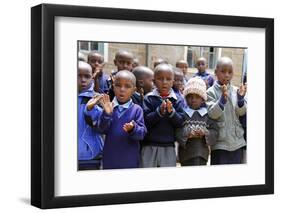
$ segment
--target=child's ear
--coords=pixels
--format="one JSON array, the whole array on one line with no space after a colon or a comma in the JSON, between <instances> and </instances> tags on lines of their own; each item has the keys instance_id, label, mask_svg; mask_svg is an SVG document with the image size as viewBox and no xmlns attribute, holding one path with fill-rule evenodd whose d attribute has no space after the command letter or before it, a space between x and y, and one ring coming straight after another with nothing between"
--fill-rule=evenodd
<instances>
[{"instance_id":1,"label":"child's ear","mask_svg":"<svg viewBox=\"0 0 281 213\"><path fill-rule=\"evenodd\" d=\"M115 58L114 60L114 65L117 66L116 63L117 62Z\"/></svg>"}]
</instances>

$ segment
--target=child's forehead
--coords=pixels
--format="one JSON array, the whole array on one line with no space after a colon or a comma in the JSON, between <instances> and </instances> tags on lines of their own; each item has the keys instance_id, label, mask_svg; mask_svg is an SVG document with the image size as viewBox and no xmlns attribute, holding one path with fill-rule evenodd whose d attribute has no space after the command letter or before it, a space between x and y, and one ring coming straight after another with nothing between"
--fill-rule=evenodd
<instances>
[{"instance_id":1,"label":"child's forehead","mask_svg":"<svg viewBox=\"0 0 281 213\"><path fill-rule=\"evenodd\" d=\"M174 75L175 78L183 78L183 74L178 72L175 72Z\"/></svg>"},{"instance_id":2,"label":"child's forehead","mask_svg":"<svg viewBox=\"0 0 281 213\"><path fill-rule=\"evenodd\" d=\"M91 74L92 71L90 71L92 70L86 67L79 67L78 69L78 73L81 74Z\"/></svg>"},{"instance_id":3,"label":"child's forehead","mask_svg":"<svg viewBox=\"0 0 281 213\"><path fill-rule=\"evenodd\" d=\"M134 84L134 82L133 78L132 78L129 76L121 75L123 76L118 76L116 77L114 82L117 83L122 83L126 84L131 83L129 84Z\"/></svg>"},{"instance_id":4,"label":"child's forehead","mask_svg":"<svg viewBox=\"0 0 281 213\"><path fill-rule=\"evenodd\" d=\"M230 70L231 69L232 71L233 67L232 63L222 63L218 65L217 68L219 70L226 70L226 69Z\"/></svg>"},{"instance_id":5,"label":"child's forehead","mask_svg":"<svg viewBox=\"0 0 281 213\"><path fill-rule=\"evenodd\" d=\"M104 57L100 54L98 53L92 53L91 55L91 53L87 56L90 58L99 58L99 59Z\"/></svg>"},{"instance_id":6,"label":"child's forehead","mask_svg":"<svg viewBox=\"0 0 281 213\"><path fill-rule=\"evenodd\" d=\"M204 63L206 63L206 59L202 58L200 58L197 60L197 64L202 63L206 64Z\"/></svg>"},{"instance_id":7,"label":"child's forehead","mask_svg":"<svg viewBox=\"0 0 281 213\"><path fill-rule=\"evenodd\" d=\"M156 73L155 71L155 76L160 76L165 75L174 76L174 72L170 69L158 69Z\"/></svg>"},{"instance_id":8,"label":"child's forehead","mask_svg":"<svg viewBox=\"0 0 281 213\"><path fill-rule=\"evenodd\" d=\"M119 59L125 60L129 60L133 61L134 59L133 55L131 53L127 52L121 52L116 55L116 60L121 60Z\"/></svg>"}]
</instances>

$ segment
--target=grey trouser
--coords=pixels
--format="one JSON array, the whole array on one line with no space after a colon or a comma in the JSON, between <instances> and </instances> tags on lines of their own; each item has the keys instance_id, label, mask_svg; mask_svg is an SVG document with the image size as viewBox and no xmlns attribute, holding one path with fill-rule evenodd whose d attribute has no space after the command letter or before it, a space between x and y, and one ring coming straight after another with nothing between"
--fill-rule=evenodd
<instances>
[{"instance_id":1,"label":"grey trouser","mask_svg":"<svg viewBox=\"0 0 281 213\"><path fill-rule=\"evenodd\" d=\"M141 152L141 164L140 166L144 168L153 167L176 167L176 157L175 148L171 146L167 147L149 146L143 146Z\"/></svg>"}]
</instances>

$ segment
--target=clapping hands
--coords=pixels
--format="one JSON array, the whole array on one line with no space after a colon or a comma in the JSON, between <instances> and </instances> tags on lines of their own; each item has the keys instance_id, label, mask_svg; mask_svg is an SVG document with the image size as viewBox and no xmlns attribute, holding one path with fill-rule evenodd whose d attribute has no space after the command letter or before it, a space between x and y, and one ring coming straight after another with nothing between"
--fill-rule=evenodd
<instances>
[{"instance_id":1,"label":"clapping hands","mask_svg":"<svg viewBox=\"0 0 281 213\"><path fill-rule=\"evenodd\" d=\"M103 94L101 100L100 98L100 102L106 114L111 115L113 111L113 105L110 101L109 95L105 94Z\"/></svg>"},{"instance_id":2,"label":"clapping hands","mask_svg":"<svg viewBox=\"0 0 281 213\"><path fill-rule=\"evenodd\" d=\"M134 128L135 124L134 126L134 121L130 121L132 122L126 123L123 125L123 130L127 132L127 133L131 132Z\"/></svg>"},{"instance_id":3,"label":"clapping hands","mask_svg":"<svg viewBox=\"0 0 281 213\"><path fill-rule=\"evenodd\" d=\"M168 99L164 100L163 100L161 105L160 106L160 111L161 115L165 115L167 111L169 114L172 113L173 109L173 105L171 101Z\"/></svg>"}]
</instances>

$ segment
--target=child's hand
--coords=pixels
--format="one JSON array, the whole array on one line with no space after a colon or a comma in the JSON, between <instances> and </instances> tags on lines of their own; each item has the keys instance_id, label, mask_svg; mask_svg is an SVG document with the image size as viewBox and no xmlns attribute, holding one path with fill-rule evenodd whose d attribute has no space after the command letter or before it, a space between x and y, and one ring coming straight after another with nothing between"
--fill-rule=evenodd
<instances>
[{"instance_id":1,"label":"child's hand","mask_svg":"<svg viewBox=\"0 0 281 213\"><path fill-rule=\"evenodd\" d=\"M123 126L123 130L127 132L128 133L134 129L134 122L132 121L128 123L125 123Z\"/></svg>"},{"instance_id":2,"label":"child's hand","mask_svg":"<svg viewBox=\"0 0 281 213\"><path fill-rule=\"evenodd\" d=\"M221 88L222 92L222 94L226 100L228 96L227 89L227 87L224 83L224 86L223 84Z\"/></svg>"},{"instance_id":3,"label":"child's hand","mask_svg":"<svg viewBox=\"0 0 281 213\"><path fill-rule=\"evenodd\" d=\"M243 84L245 85L241 84L239 88L238 93L239 95L244 97L247 91L247 84Z\"/></svg>"},{"instance_id":4,"label":"child's hand","mask_svg":"<svg viewBox=\"0 0 281 213\"><path fill-rule=\"evenodd\" d=\"M168 99L167 98L166 105L167 111L170 115L171 112L172 114L173 108L172 102Z\"/></svg>"},{"instance_id":5,"label":"child's hand","mask_svg":"<svg viewBox=\"0 0 281 213\"><path fill-rule=\"evenodd\" d=\"M166 102L163 100L161 105L160 108L160 113L161 115L165 115L167 106Z\"/></svg>"},{"instance_id":6,"label":"child's hand","mask_svg":"<svg viewBox=\"0 0 281 213\"><path fill-rule=\"evenodd\" d=\"M205 136L205 132L201 129L198 129L193 132L195 132L195 136L198 138L201 138Z\"/></svg>"},{"instance_id":7,"label":"child's hand","mask_svg":"<svg viewBox=\"0 0 281 213\"><path fill-rule=\"evenodd\" d=\"M102 95L94 95L88 102L86 106L88 111L91 111L95 105L99 102L102 97Z\"/></svg>"},{"instance_id":8,"label":"child's hand","mask_svg":"<svg viewBox=\"0 0 281 213\"><path fill-rule=\"evenodd\" d=\"M109 95L105 94L104 94L100 100L101 105L102 105L104 110L106 114L111 115L113 111L113 105L110 101Z\"/></svg>"}]
</instances>

